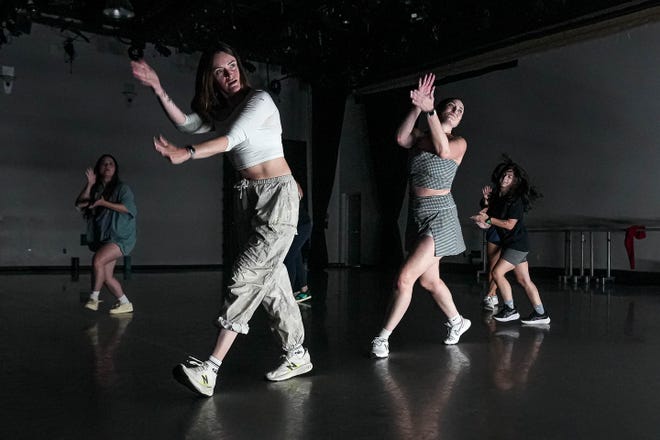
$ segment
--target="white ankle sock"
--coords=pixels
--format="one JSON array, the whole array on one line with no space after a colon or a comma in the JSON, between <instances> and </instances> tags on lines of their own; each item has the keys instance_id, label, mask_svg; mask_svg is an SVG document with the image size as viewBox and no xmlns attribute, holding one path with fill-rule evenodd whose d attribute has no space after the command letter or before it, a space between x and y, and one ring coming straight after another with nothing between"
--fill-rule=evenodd
<instances>
[{"instance_id":1,"label":"white ankle sock","mask_svg":"<svg viewBox=\"0 0 660 440\"><path fill-rule=\"evenodd\" d=\"M449 321L452 326L458 325L462 322L462 318L460 314L454 317L449 319Z\"/></svg>"},{"instance_id":2,"label":"white ankle sock","mask_svg":"<svg viewBox=\"0 0 660 440\"><path fill-rule=\"evenodd\" d=\"M93 291L90 296L90 299L97 301L99 297L100 291Z\"/></svg>"},{"instance_id":3,"label":"white ankle sock","mask_svg":"<svg viewBox=\"0 0 660 440\"><path fill-rule=\"evenodd\" d=\"M217 374L220 366L221 366L222 363L223 362L213 356L209 356L209 358L206 362L213 372Z\"/></svg>"},{"instance_id":4,"label":"white ankle sock","mask_svg":"<svg viewBox=\"0 0 660 440\"><path fill-rule=\"evenodd\" d=\"M380 332L378 336L380 338L387 340L392 333L392 332L388 330L385 328L383 328Z\"/></svg>"},{"instance_id":5,"label":"white ankle sock","mask_svg":"<svg viewBox=\"0 0 660 440\"><path fill-rule=\"evenodd\" d=\"M130 302L126 295L121 296L123 297L118 298L119 303L122 304L126 304Z\"/></svg>"}]
</instances>

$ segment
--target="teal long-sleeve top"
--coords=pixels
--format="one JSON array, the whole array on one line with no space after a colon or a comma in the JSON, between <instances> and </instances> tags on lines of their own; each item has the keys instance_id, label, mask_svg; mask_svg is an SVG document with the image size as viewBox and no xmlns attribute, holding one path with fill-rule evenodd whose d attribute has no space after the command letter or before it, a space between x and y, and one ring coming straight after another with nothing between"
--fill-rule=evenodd
<instances>
[{"instance_id":1,"label":"teal long-sleeve top","mask_svg":"<svg viewBox=\"0 0 660 440\"><path fill-rule=\"evenodd\" d=\"M128 255L133 249L136 243L136 223L137 209L134 198L134 194L128 185L122 182L118 185L109 201L115 203L119 203L125 206L128 212L124 213L105 208L98 209L100 210L87 218L87 240L89 247L92 251L96 251L104 244L109 243L113 243L117 244L123 255Z\"/></svg>"}]
</instances>

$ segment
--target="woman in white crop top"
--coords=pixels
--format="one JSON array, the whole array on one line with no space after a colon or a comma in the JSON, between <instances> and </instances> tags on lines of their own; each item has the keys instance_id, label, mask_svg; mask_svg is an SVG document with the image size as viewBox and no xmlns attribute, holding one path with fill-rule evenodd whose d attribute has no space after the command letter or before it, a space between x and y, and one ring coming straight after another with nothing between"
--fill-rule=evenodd
<instances>
[{"instance_id":1,"label":"woman in white crop top","mask_svg":"<svg viewBox=\"0 0 660 440\"><path fill-rule=\"evenodd\" d=\"M298 191L282 149L280 116L277 108L267 92L252 89L236 51L223 43L215 48L203 54L198 65L195 96L192 103L194 114L185 114L166 94L155 71L143 60L131 63L134 76L145 85L152 88L169 118L182 131L188 133L218 132L219 136L210 140L181 148L160 137L153 139L156 150L174 164L180 164L189 160L206 158L226 152L243 178L236 186L234 214L238 231L240 250L233 265L231 279L217 323L220 330L209 360L202 361L192 358L174 368L175 379L195 392L207 396L213 395L218 369L238 334L249 333L249 321L260 303L271 317L274 332L279 336L284 352L281 365L266 374L266 378L276 382L309 372L313 368L308 351L303 347L304 331L302 320L283 261L295 235L298 213Z\"/></svg>"}]
</instances>

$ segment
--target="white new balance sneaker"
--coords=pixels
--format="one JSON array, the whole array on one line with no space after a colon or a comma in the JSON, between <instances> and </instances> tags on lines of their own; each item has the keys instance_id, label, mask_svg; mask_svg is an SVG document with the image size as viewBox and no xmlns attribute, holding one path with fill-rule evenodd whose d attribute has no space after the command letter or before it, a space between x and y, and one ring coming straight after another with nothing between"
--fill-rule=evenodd
<instances>
[{"instance_id":1,"label":"white new balance sneaker","mask_svg":"<svg viewBox=\"0 0 660 440\"><path fill-rule=\"evenodd\" d=\"M214 388L216 383L217 375L208 364L193 357L189 357L185 362L176 366L173 371L174 378L180 383L188 388L192 391L205 396L212 396L214 392Z\"/></svg>"},{"instance_id":2,"label":"white new balance sneaker","mask_svg":"<svg viewBox=\"0 0 660 440\"><path fill-rule=\"evenodd\" d=\"M296 376L304 374L312 370L313 366L307 349L303 349L302 353L296 354L292 352L289 352L282 356L282 362L280 366L274 370L267 373L266 378L271 381L281 381L289 379Z\"/></svg>"}]
</instances>

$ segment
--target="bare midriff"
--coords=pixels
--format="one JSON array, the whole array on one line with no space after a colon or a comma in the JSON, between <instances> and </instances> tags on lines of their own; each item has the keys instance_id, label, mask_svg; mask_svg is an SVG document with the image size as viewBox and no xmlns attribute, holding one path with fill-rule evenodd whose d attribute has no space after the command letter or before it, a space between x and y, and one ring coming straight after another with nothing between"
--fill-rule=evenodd
<instances>
[{"instance_id":1,"label":"bare midriff","mask_svg":"<svg viewBox=\"0 0 660 440\"><path fill-rule=\"evenodd\" d=\"M447 195L452 191L449 189L433 189L421 187L414 186L412 190L414 195L419 197L438 196Z\"/></svg>"},{"instance_id":2,"label":"bare midriff","mask_svg":"<svg viewBox=\"0 0 660 440\"><path fill-rule=\"evenodd\" d=\"M251 180L257 180L273 178L291 174L291 171L284 157L281 157L266 161L239 171L242 177Z\"/></svg>"}]
</instances>

